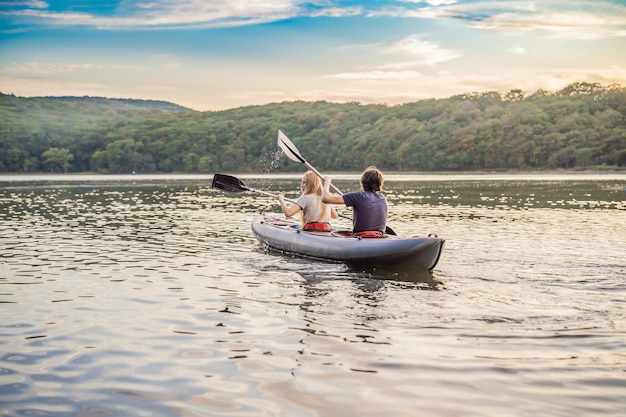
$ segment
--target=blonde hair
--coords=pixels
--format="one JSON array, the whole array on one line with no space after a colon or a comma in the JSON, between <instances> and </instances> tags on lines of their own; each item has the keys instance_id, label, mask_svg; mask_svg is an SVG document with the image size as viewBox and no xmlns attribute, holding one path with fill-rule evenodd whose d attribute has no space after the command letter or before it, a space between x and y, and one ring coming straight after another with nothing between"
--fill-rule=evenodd
<instances>
[{"instance_id":1,"label":"blonde hair","mask_svg":"<svg viewBox=\"0 0 626 417\"><path fill-rule=\"evenodd\" d=\"M304 185L303 190L303 194L315 194L322 195L322 182L320 178L312 171L307 171L303 177Z\"/></svg>"},{"instance_id":2,"label":"blonde hair","mask_svg":"<svg viewBox=\"0 0 626 417\"><path fill-rule=\"evenodd\" d=\"M325 216L327 208L326 204L322 202L322 182L320 178L312 171L307 171L303 177L303 185L302 190L303 194L313 194L317 196L317 203L316 208L321 207L322 211L320 212L322 213L321 218ZM304 210L300 211L301 217L301 221L304 226L305 221L305 217Z\"/></svg>"}]
</instances>

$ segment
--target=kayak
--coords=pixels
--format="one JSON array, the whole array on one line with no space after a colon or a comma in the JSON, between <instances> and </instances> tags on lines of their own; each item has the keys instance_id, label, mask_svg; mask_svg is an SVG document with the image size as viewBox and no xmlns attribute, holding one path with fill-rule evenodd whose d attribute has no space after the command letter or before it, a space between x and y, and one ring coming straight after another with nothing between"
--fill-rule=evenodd
<instances>
[{"instance_id":1,"label":"kayak","mask_svg":"<svg viewBox=\"0 0 626 417\"><path fill-rule=\"evenodd\" d=\"M252 220L252 229L258 241L266 247L282 252L308 257L334 261L340 261L351 264L397 266L419 270L430 271L436 266L439 260L445 240L436 236L404 238L386 234L381 237L358 237L352 236L351 231L331 228L331 231L303 231L299 223L294 221L279 218L261 213L254 216Z\"/></svg>"}]
</instances>

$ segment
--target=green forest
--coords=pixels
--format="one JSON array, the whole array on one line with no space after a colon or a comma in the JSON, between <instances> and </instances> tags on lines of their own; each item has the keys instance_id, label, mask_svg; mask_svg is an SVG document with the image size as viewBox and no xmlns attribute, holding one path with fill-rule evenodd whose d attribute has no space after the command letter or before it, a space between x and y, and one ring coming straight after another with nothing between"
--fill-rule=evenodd
<instances>
[{"instance_id":1,"label":"green forest","mask_svg":"<svg viewBox=\"0 0 626 417\"><path fill-rule=\"evenodd\" d=\"M375 165L384 170L409 172L583 169L626 169L626 87L579 82L554 92L540 90L527 95L521 89L507 92L467 93L443 99L430 99L394 106L295 101L209 112L198 112L166 102L78 97L47 97L27 98L0 93L0 172L15 173L55 172L148 173L277 172L292 172L299 169L286 158L279 158L276 141L279 128L291 139L305 157L320 170L358 172L368 165Z\"/></svg>"}]
</instances>

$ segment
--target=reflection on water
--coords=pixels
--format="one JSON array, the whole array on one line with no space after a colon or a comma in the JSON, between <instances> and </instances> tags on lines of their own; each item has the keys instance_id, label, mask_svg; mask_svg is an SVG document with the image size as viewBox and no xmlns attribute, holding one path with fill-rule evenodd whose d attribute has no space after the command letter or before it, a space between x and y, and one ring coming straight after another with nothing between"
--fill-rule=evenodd
<instances>
[{"instance_id":1,"label":"reflection on water","mask_svg":"<svg viewBox=\"0 0 626 417\"><path fill-rule=\"evenodd\" d=\"M624 237L626 233L626 176L410 176L388 175L385 189L390 203L390 225L401 235L437 234L447 240L440 263L432 274L357 267L278 254L264 250L253 237L249 223L254 212L279 210L274 201L250 193L228 194L210 189L211 176L45 177L0 177L0 415L303 416L457 415L472 416L528 415L539 410L553 416L620 415L626 407L624 388L626 338ZM245 178L249 186L297 196L299 175ZM357 176L348 174L333 180L344 192L355 188Z\"/></svg>"}]
</instances>

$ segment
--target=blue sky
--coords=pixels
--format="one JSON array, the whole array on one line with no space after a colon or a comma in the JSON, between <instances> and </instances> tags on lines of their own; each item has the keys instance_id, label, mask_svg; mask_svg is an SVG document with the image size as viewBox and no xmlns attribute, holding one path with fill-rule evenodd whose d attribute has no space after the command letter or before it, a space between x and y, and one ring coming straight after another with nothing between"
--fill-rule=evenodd
<instances>
[{"instance_id":1,"label":"blue sky","mask_svg":"<svg viewBox=\"0 0 626 417\"><path fill-rule=\"evenodd\" d=\"M341 0L101 0L0 0L0 92L19 96L68 95L166 100L201 111L297 100L397 104L429 98L442 98L464 93L521 89L529 94L541 88L552 92L576 81L626 84L626 0L538 0L534 1L500 0L361 1Z\"/></svg>"}]
</instances>

